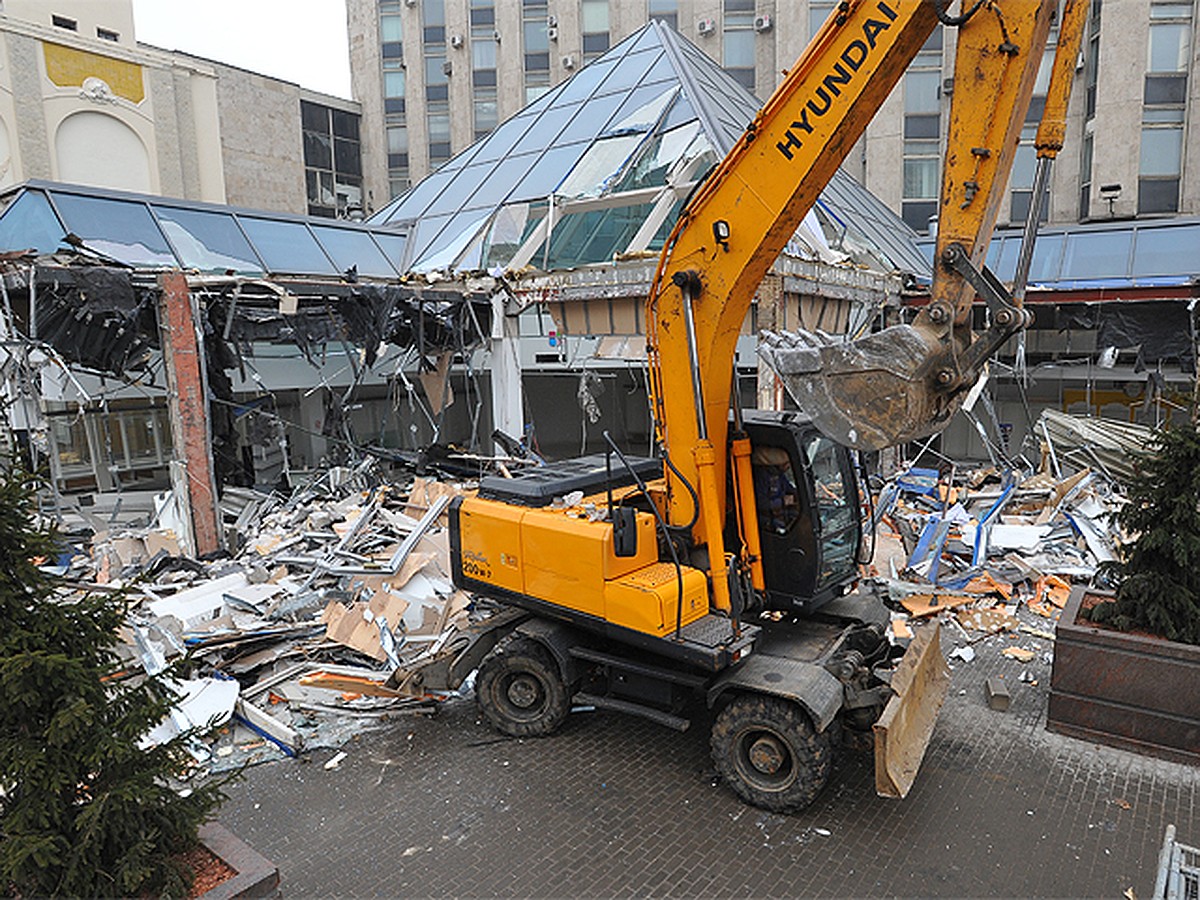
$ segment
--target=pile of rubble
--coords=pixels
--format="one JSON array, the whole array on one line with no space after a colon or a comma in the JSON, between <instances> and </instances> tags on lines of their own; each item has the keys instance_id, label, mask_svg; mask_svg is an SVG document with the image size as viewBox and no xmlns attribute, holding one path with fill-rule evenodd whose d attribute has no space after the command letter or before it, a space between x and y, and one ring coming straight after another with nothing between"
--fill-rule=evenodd
<instances>
[{"instance_id":1,"label":"pile of rubble","mask_svg":"<svg viewBox=\"0 0 1200 900\"><path fill-rule=\"evenodd\" d=\"M1117 531L1114 515L1124 501L1119 485L1106 474L1086 467L1057 479L1047 471L1023 479L1020 471L987 467L963 471L948 465L945 471L911 467L882 487L874 511L876 549L867 575L874 579L893 607L892 636L902 642L910 637L913 625L936 618L958 638L950 658L971 662L978 642L1000 635L1002 654L1023 665L1051 662L1055 625L1075 583L1091 583L1100 565L1115 558ZM1036 683L1036 677L1025 669L1019 679Z\"/></svg>"},{"instance_id":2,"label":"pile of rubble","mask_svg":"<svg viewBox=\"0 0 1200 900\"><path fill-rule=\"evenodd\" d=\"M391 717L429 712L437 698L409 685L388 683L395 670L417 667L456 649L455 637L472 622L493 612L451 586L446 508L464 485L417 477L403 491L385 481L370 458L355 468L325 469L288 497L229 488L222 501L228 543L238 549L220 559L198 561L182 557L167 502L159 504L150 522L118 528L99 525L84 550L56 568L68 583L82 590L124 590L135 603L124 636L127 668L156 673L188 650L198 665L193 679L178 684L183 699L150 739L164 739L177 731L214 720L226 724L213 744L194 748L199 761L213 770L292 755L316 747L340 747L353 735L383 724Z\"/></svg>"}]
</instances>

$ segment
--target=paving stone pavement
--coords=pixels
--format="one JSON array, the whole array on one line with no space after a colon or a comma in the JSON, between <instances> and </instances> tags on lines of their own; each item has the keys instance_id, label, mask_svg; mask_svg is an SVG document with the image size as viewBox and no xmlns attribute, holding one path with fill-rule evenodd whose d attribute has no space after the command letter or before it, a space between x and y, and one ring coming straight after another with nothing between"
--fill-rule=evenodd
<instances>
[{"instance_id":1,"label":"paving stone pavement","mask_svg":"<svg viewBox=\"0 0 1200 900\"><path fill-rule=\"evenodd\" d=\"M842 752L829 784L809 810L785 817L743 805L717 779L709 759L706 726L680 734L638 719L601 712L575 712L555 737L525 740L502 738L481 721L471 700L448 701L435 717L403 717L346 745L347 758L331 771L322 767L333 751L251 769L232 787L219 819L281 868L283 896L360 897L436 896L603 897L1118 897L1131 886L1140 898L1149 898L1165 827L1175 822L1183 843L1200 844L1200 768L1169 763L1045 732L1049 666L1041 658L1026 666L999 655L1011 637L994 637L974 646L980 653L972 663L955 663L952 687L917 782L903 802L875 797L870 754ZM987 709L982 683L990 675L1003 675L1014 696L1007 713ZM1022 639L1020 645L1050 647L1046 641ZM1039 684L1018 681L1025 669Z\"/></svg>"}]
</instances>

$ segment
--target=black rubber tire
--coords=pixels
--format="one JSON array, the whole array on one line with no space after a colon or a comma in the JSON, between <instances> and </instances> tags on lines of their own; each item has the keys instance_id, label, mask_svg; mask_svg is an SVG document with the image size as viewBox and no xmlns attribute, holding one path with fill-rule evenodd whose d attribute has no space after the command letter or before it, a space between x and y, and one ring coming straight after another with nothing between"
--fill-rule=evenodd
<instances>
[{"instance_id":1,"label":"black rubber tire","mask_svg":"<svg viewBox=\"0 0 1200 900\"><path fill-rule=\"evenodd\" d=\"M832 757L828 735L816 732L808 715L795 703L771 696L747 694L735 698L717 717L711 732L711 750L716 770L742 800L760 808L779 813L797 812L811 804L827 782L831 771Z\"/></svg>"},{"instance_id":2,"label":"black rubber tire","mask_svg":"<svg viewBox=\"0 0 1200 900\"><path fill-rule=\"evenodd\" d=\"M516 737L543 736L551 734L559 728L569 712L570 696L557 665L547 650L535 641L522 637L516 637L498 646L483 662L476 677L475 690L478 704L483 714L496 729L505 734Z\"/></svg>"}]
</instances>

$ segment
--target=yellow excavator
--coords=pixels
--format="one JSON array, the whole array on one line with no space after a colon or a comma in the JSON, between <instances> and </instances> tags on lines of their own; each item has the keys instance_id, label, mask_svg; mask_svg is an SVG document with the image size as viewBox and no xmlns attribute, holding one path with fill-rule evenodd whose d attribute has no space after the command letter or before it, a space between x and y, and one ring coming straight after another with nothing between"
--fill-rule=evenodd
<instances>
[{"instance_id":1,"label":"yellow excavator","mask_svg":"<svg viewBox=\"0 0 1200 900\"><path fill-rule=\"evenodd\" d=\"M856 588L864 519L853 451L892 445L942 429L989 359L1030 317L982 265L1051 29L1058 27L1058 53L1038 152L1047 157L1057 151L1087 0L965 0L952 12L949 0L848 0L838 6L733 149L690 197L663 250L646 308L647 348L658 457L632 460L611 443L607 454L549 464L511 478L484 477L478 492L451 505L451 551L456 585L507 605L444 670L438 680L454 687L478 665L475 690L484 715L503 733L523 736L552 734L575 703L634 713L683 730L706 706L715 767L733 790L749 803L777 811L793 811L811 803L829 777L831 752L839 743L874 743L877 791L902 798L913 783L949 682L936 624L923 627L906 651L887 639L888 613L876 598ZM761 280L856 140L938 25L958 28L956 69L939 207L931 299L911 323L841 344L793 334L763 338L761 352L791 391L800 411L742 411L732 390L735 343ZM968 315L978 296L990 307L987 330L973 335Z\"/></svg>"}]
</instances>

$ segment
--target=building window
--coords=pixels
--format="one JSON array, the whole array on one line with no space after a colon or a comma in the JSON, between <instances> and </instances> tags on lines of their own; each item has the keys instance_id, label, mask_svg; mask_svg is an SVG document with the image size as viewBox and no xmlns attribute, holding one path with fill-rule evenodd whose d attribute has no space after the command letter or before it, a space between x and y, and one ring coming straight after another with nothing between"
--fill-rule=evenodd
<instances>
[{"instance_id":1,"label":"building window","mask_svg":"<svg viewBox=\"0 0 1200 900\"><path fill-rule=\"evenodd\" d=\"M1081 221L1086 220L1090 215L1090 195L1092 183L1092 168L1094 148L1094 136L1092 132L1088 131L1083 138L1081 146L1079 217Z\"/></svg>"},{"instance_id":2,"label":"building window","mask_svg":"<svg viewBox=\"0 0 1200 900\"><path fill-rule=\"evenodd\" d=\"M492 131L498 125L498 114L497 93L495 89L477 89L474 94L474 133L476 139L484 136Z\"/></svg>"},{"instance_id":3,"label":"building window","mask_svg":"<svg viewBox=\"0 0 1200 900\"><path fill-rule=\"evenodd\" d=\"M609 49L610 39L609 3L605 0L581 0L581 21L583 58L585 62L600 56Z\"/></svg>"},{"instance_id":4,"label":"building window","mask_svg":"<svg viewBox=\"0 0 1200 900\"><path fill-rule=\"evenodd\" d=\"M550 81L549 72L527 72L525 78L525 103L528 105L548 92L550 88Z\"/></svg>"},{"instance_id":5,"label":"building window","mask_svg":"<svg viewBox=\"0 0 1200 900\"><path fill-rule=\"evenodd\" d=\"M427 45L445 43L445 5L444 0L423 0L422 5L423 43Z\"/></svg>"},{"instance_id":6,"label":"building window","mask_svg":"<svg viewBox=\"0 0 1200 900\"><path fill-rule=\"evenodd\" d=\"M56 27L62 28L66 30L75 31L79 30L77 20L55 14L51 16L52 24Z\"/></svg>"},{"instance_id":7,"label":"building window","mask_svg":"<svg viewBox=\"0 0 1200 900\"><path fill-rule=\"evenodd\" d=\"M301 100L301 115L308 208L309 215L342 218L363 214L361 150L358 114Z\"/></svg>"},{"instance_id":8,"label":"building window","mask_svg":"<svg viewBox=\"0 0 1200 900\"><path fill-rule=\"evenodd\" d=\"M524 70L539 72L549 70L549 56L548 9L545 0L523 0L522 8L523 14L523 36Z\"/></svg>"},{"instance_id":9,"label":"building window","mask_svg":"<svg viewBox=\"0 0 1200 900\"><path fill-rule=\"evenodd\" d=\"M814 36L828 18L836 5L835 0L810 0L809 7L809 41Z\"/></svg>"},{"instance_id":10,"label":"building window","mask_svg":"<svg viewBox=\"0 0 1200 900\"><path fill-rule=\"evenodd\" d=\"M1096 0L1089 9L1089 18L1087 38L1087 44L1085 50L1085 120L1090 120L1095 117L1098 77L1098 67L1100 52L1100 30L1102 2Z\"/></svg>"},{"instance_id":11,"label":"building window","mask_svg":"<svg viewBox=\"0 0 1200 900\"><path fill-rule=\"evenodd\" d=\"M931 220L936 216L940 186L939 168L940 162L940 122L942 70L942 36L940 25L927 41L904 78L904 130L901 214L906 223L917 232L928 233Z\"/></svg>"},{"instance_id":12,"label":"building window","mask_svg":"<svg viewBox=\"0 0 1200 900\"><path fill-rule=\"evenodd\" d=\"M119 33L102 27L97 27L96 32L98 39L105 40L112 42L119 42Z\"/></svg>"},{"instance_id":13,"label":"building window","mask_svg":"<svg viewBox=\"0 0 1200 900\"><path fill-rule=\"evenodd\" d=\"M748 90L753 91L755 87L755 33L753 29L754 12L754 0L724 0L723 39L723 68Z\"/></svg>"},{"instance_id":14,"label":"building window","mask_svg":"<svg viewBox=\"0 0 1200 900\"><path fill-rule=\"evenodd\" d=\"M648 0L648 18L661 21L678 31L678 0Z\"/></svg>"},{"instance_id":15,"label":"building window","mask_svg":"<svg viewBox=\"0 0 1200 900\"><path fill-rule=\"evenodd\" d=\"M1193 2L1158 2L1151 4L1147 65L1144 87L1137 207L1139 214L1178 213L1183 150L1183 130L1191 47Z\"/></svg>"}]
</instances>

